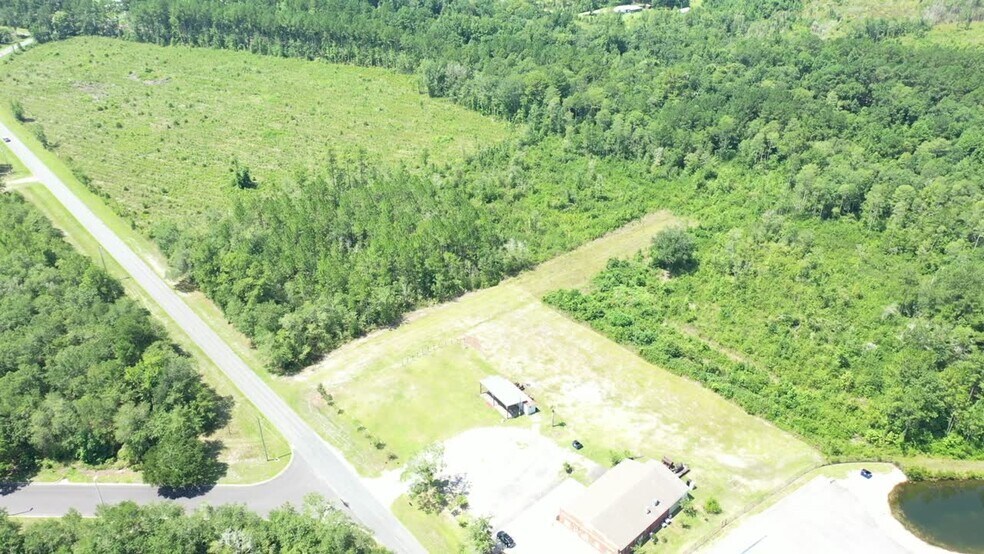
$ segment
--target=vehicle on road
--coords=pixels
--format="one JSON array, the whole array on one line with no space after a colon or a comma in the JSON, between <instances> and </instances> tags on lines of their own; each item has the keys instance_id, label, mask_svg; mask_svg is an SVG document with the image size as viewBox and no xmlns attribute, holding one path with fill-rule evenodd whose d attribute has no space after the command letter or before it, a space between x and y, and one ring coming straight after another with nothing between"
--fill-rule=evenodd
<instances>
[{"instance_id":1,"label":"vehicle on road","mask_svg":"<svg viewBox=\"0 0 984 554\"><path fill-rule=\"evenodd\" d=\"M513 548L516 544L513 538L509 534L504 531L499 531L496 535L497 539L507 548Z\"/></svg>"},{"instance_id":2,"label":"vehicle on road","mask_svg":"<svg viewBox=\"0 0 984 554\"><path fill-rule=\"evenodd\" d=\"M3 137L3 142L8 143L12 142L10 141L12 140L8 137Z\"/></svg>"},{"instance_id":3,"label":"vehicle on road","mask_svg":"<svg viewBox=\"0 0 984 554\"><path fill-rule=\"evenodd\" d=\"M861 469L860 473L864 478L869 479L872 477L872 472L867 469L863 468L864 469Z\"/></svg>"},{"instance_id":4,"label":"vehicle on road","mask_svg":"<svg viewBox=\"0 0 984 554\"><path fill-rule=\"evenodd\" d=\"M576 450L579 450L583 448L583 444L579 441L575 439L572 443L572 447Z\"/></svg>"}]
</instances>

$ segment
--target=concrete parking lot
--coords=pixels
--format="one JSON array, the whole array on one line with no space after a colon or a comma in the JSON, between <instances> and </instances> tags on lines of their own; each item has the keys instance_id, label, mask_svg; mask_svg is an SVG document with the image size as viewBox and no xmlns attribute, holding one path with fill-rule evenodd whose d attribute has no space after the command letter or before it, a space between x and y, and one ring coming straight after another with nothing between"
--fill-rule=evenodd
<instances>
[{"instance_id":1,"label":"concrete parking lot","mask_svg":"<svg viewBox=\"0 0 984 554\"><path fill-rule=\"evenodd\" d=\"M490 517L493 525L498 526L513 519L553 489L565 476L562 470L565 461L590 473L596 465L573 451L563 448L534 430L510 427L489 427L469 430L454 437L444 443L447 471L448 475L461 476L467 484L469 511L474 515Z\"/></svg>"},{"instance_id":2,"label":"concrete parking lot","mask_svg":"<svg viewBox=\"0 0 984 554\"><path fill-rule=\"evenodd\" d=\"M942 554L948 551L927 544L909 532L892 516L888 502L888 495L894 487L905 480L904 473L893 467L889 470L874 473L871 479L865 479L856 470L842 478L817 476L766 510L737 523L732 530L702 551L715 554L785 554L789 552L905 554L913 553Z\"/></svg>"}]
</instances>

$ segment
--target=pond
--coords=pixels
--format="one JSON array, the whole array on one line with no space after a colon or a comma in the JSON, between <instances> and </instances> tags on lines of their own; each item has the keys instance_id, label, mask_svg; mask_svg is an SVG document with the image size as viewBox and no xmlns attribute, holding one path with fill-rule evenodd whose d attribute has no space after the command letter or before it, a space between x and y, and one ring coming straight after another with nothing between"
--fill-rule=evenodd
<instances>
[{"instance_id":1,"label":"pond","mask_svg":"<svg viewBox=\"0 0 984 554\"><path fill-rule=\"evenodd\" d=\"M984 554L984 480L902 483L891 493L892 512L911 531L928 542L954 551L977 554Z\"/></svg>"}]
</instances>

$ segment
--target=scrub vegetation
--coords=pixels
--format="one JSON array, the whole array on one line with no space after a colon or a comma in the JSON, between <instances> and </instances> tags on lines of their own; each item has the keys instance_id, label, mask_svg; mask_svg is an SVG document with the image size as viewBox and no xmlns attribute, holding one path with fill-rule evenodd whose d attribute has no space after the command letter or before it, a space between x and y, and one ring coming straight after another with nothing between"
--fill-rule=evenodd
<instances>
[{"instance_id":1,"label":"scrub vegetation","mask_svg":"<svg viewBox=\"0 0 984 554\"><path fill-rule=\"evenodd\" d=\"M612 262L588 292L566 291L547 296L552 303L674 371L700 381L746 408L801 434L832 455L919 453L963 457L984 456L984 282L984 133L982 51L926 39L935 24L972 26L981 18L978 2L946 0L913 17L875 10L831 33L818 33L800 1L709 0L685 14L662 6L625 18L613 14L579 18L590 2L544 7L536 3L367 3L355 0L301 2L132 0L126 4L16 0L0 22L32 27L40 40L99 33L147 42L242 49L267 54L379 66L415 73L425 94L522 125L522 137L480 150L462 161L394 170L368 158L350 163L327 162L288 184L280 196L260 186L237 191L233 204L210 229L158 229L158 240L189 278L224 306L235 322L261 345L276 369L292 370L354 335L395 322L406 309L492 282L660 206L698 223L684 234L657 241L672 257ZM308 203L334 211L332 216L312 217Z\"/></svg>"}]
</instances>

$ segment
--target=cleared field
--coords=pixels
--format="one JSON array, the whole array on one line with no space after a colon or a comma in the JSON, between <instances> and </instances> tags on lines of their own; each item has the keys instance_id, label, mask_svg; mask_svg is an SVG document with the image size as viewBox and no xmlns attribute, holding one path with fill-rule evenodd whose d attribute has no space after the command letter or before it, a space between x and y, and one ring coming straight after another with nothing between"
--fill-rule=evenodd
<instances>
[{"instance_id":1,"label":"cleared field","mask_svg":"<svg viewBox=\"0 0 984 554\"><path fill-rule=\"evenodd\" d=\"M800 440L745 412L697 384L650 364L632 352L540 303L541 296L549 290L583 286L612 257L632 255L646 244L657 230L678 220L666 212L654 214L495 287L466 295L458 300L413 313L396 329L381 331L336 350L322 362L292 378L277 381L279 389L314 426L339 445L364 472L372 475L397 466L420 449L471 428L499 420L499 416L478 398L478 378L492 372L526 384L543 411L539 416L509 421L509 426L528 426L566 446L575 437L585 444L583 454L607 466L614 451L655 458L667 455L694 467L698 504L714 496L729 514L762 497L822 459L818 453ZM720 522L713 517L694 517L687 530L677 525L660 534L676 548L683 548ZM406 523L423 535L446 536L447 523L415 516ZM327 406L317 389L322 384L333 405Z\"/></svg>"},{"instance_id":2,"label":"cleared field","mask_svg":"<svg viewBox=\"0 0 984 554\"><path fill-rule=\"evenodd\" d=\"M119 214L143 227L163 219L179 219L186 226L188 216L199 216L233 194L232 169L236 163L246 166L262 186L297 172L323 166L332 156L353 157L363 152L368 160L414 166L426 156L433 162L445 161L509 136L508 126L446 102L430 99L418 92L414 77L381 70L260 56L237 52L157 46L100 38L78 38L46 44L0 63L0 99L5 104L16 99L43 130L61 158L95 190L107 197Z\"/></svg>"},{"instance_id":3,"label":"cleared field","mask_svg":"<svg viewBox=\"0 0 984 554\"><path fill-rule=\"evenodd\" d=\"M802 14L813 31L823 38L832 38L846 34L852 24L871 18L904 19L918 19L922 12L920 0L894 0L890 2L875 0L811 0L804 3Z\"/></svg>"}]
</instances>

